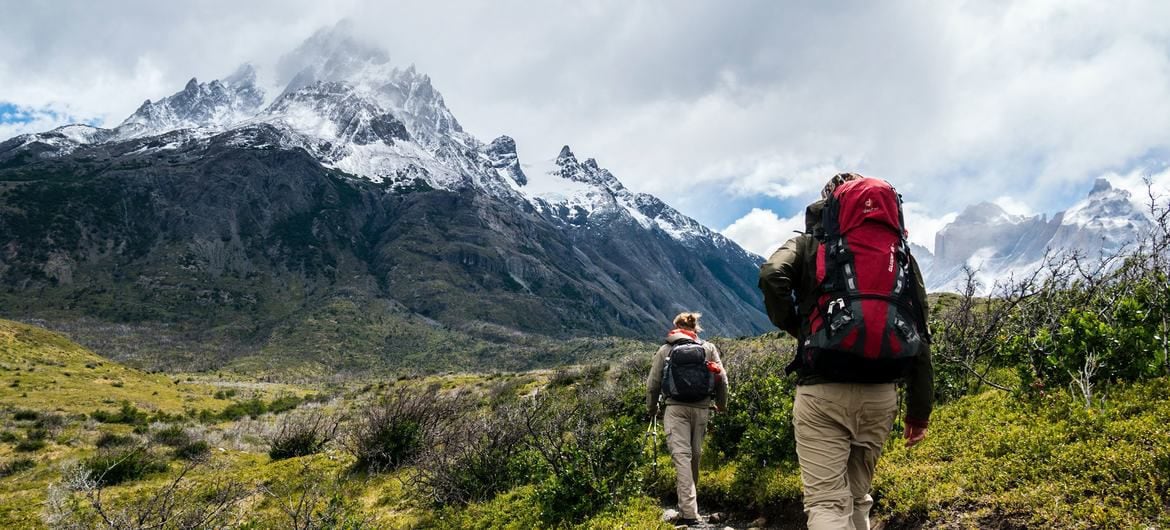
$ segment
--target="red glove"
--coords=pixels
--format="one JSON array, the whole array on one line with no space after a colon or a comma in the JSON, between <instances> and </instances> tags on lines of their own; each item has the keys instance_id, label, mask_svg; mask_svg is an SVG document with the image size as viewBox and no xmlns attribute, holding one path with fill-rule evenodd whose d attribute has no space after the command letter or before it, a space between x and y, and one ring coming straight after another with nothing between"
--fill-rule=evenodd
<instances>
[{"instance_id":1,"label":"red glove","mask_svg":"<svg viewBox=\"0 0 1170 530\"><path fill-rule=\"evenodd\" d=\"M718 374L722 372L721 368L716 362L712 361L707 361L707 369L712 373Z\"/></svg>"}]
</instances>

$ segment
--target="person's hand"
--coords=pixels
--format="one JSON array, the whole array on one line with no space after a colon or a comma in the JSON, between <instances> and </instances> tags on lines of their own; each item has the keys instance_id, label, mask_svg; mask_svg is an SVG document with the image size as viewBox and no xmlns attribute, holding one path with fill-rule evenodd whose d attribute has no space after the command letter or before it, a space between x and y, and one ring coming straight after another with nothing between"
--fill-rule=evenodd
<instances>
[{"instance_id":1,"label":"person's hand","mask_svg":"<svg viewBox=\"0 0 1170 530\"><path fill-rule=\"evenodd\" d=\"M927 431L927 427L916 427L907 425L904 432L904 436L906 440L905 445L907 447L911 447L922 441L926 437Z\"/></svg>"}]
</instances>

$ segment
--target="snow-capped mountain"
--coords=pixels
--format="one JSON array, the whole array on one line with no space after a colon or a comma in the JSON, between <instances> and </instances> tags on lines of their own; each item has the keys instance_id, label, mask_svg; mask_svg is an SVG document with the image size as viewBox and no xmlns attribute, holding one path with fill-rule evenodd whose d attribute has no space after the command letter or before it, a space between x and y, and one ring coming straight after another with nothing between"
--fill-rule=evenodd
<instances>
[{"instance_id":1,"label":"snow-capped mountain","mask_svg":"<svg viewBox=\"0 0 1170 530\"><path fill-rule=\"evenodd\" d=\"M256 86L256 72L252 66L247 64L242 66L233 74L221 80L214 80L208 83L200 83L193 77L181 91L156 102L147 100L130 116L114 129L111 139L120 140L158 135L179 129L202 129L212 131L221 131L255 115L259 110L264 100L263 91Z\"/></svg>"},{"instance_id":2,"label":"snow-capped mountain","mask_svg":"<svg viewBox=\"0 0 1170 530\"><path fill-rule=\"evenodd\" d=\"M682 242L696 238L741 250L737 245L651 196L632 192L592 157L580 163L567 145L555 158L549 181L539 188L529 187L513 140L505 135L487 145L464 131L426 75L411 66L402 70L390 64L388 54L353 37L348 23L343 22L332 28L318 32L279 62L278 74L288 80L282 93L264 107L264 92L257 85L255 68L246 63L228 78L201 83L192 78L181 91L155 102L148 101L116 128L109 130L73 125L48 132L13 138L24 145L39 143L50 148L39 156L67 155L79 146L172 134L164 144L150 145L147 149L175 149L184 142L208 142L212 136L230 131L246 146L250 129L266 123L280 130L279 148L304 148L324 165L372 181L408 186L420 179L432 188L452 190L475 188L504 199L521 200L576 227L592 216L607 218L616 216L665 233Z\"/></svg>"},{"instance_id":3,"label":"snow-capped mountain","mask_svg":"<svg viewBox=\"0 0 1170 530\"><path fill-rule=\"evenodd\" d=\"M1070 208L1050 217L1044 214L1032 216L1012 215L993 203L984 202L968 207L953 221L936 234L934 255L930 255L923 249L915 249L915 254L923 265L928 289L934 291L953 291L961 288L964 265L978 270L978 277L986 289L999 280L1029 273L1039 265L1047 252L1078 251L1089 257L1117 250L1137 240L1151 225L1151 221L1134 202L1128 191L1115 188L1105 179L1097 179L1087 197Z\"/></svg>"},{"instance_id":4,"label":"snow-capped mountain","mask_svg":"<svg viewBox=\"0 0 1170 530\"><path fill-rule=\"evenodd\" d=\"M248 66L223 79L201 83L194 79L173 95L147 102L113 130L74 125L0 141L0 179L16 182L0 202L0 276L5 285L62 291L61 297L23 297L29 312L58 310L54 300L72 300L94 290L121 292L122 313L141 319L205 315L192 324L218 330L236 321L233 312L244 311L259 337L336 297L374 300L388 311L406 311L426 322L484 333L485 325L558 337L588 335L657 336L677 311L700 310L710 331L731 335L757 333L770 328L755 284L761 259L652 196L632 191L593 158L579 159L567 145L555 156L525 164L512 137L502 136L486 143L464 131L427 74L393 66L385 52L356 40L344 24L317 33L280 61L275 73L278 90L261 91L256 70ZM62 209L77 213L73 219L37 216Z\"/></svg>"}]
</instances>

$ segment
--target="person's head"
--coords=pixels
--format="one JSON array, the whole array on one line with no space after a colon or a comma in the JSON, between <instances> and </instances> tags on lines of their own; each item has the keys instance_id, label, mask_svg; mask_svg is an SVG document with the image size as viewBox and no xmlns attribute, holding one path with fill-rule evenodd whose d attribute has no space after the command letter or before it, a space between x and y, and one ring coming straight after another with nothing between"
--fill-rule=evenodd
<instances>
[{"instance_id":1,"label":"person's head","mask_svg":"<svg viewBox=\"0 0 1170 530\"><path fill-rule=\"evenodd\" d=\"M833 193L835 189L843 183L864 178L862 175L855 173L840 173L833 176L824 186L821 193L821 199L827 199Z\"/></svg>"},{"instance_id":2,"label":"person's head","mask_svg":"<svg viewBox=\"0 0 1170 530\"><path fill-rule=\"evenodd\" d=\"M676 328L692 331L697 333L702 331L699 321L701 314L696 312L686 312L678 314L674 319L673 323Z\"/></svg>"}]
</instances>

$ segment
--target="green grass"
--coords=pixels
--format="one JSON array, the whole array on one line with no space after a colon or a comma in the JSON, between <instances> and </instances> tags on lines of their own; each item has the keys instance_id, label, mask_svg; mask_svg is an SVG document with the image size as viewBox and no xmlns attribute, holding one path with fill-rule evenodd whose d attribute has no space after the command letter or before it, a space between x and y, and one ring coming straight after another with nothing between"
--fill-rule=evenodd
<instances>
[{"instance_id":1,"label":"green grass","mask_svg":"<svg viewBox=\"0 0 1170 530\"><path fill-rule=\"evenodd\" d=\"M1102 408L1086 409L1069 395L1057 394L1032 403L992 390L938 408L926 442L908 450L894 438L879 465L875 485L879 511L901 520L961 521L972 529L1005 520L1032 527L1091 528L1170 526L1170 510L1165 502L1170 482L1170 380L1161 378L1112 392Z\"/></svg>"},{"instance_id":2,"label":"green grass","mask_svg":"<svg viewBox=\"0 0 1170 530\"><path fill-rule=\"evenodd\" d=\"M179 413L189 408L223 408L229 401L213 399L213 387L196 384L177 384L167 375L145 373L102 358L57 334L36 327L0 319L0 406L17 407L39 411L88 412L98 409L116 409L120 402L127 401L145 410Z\"/></svg>"}]
</instances>

